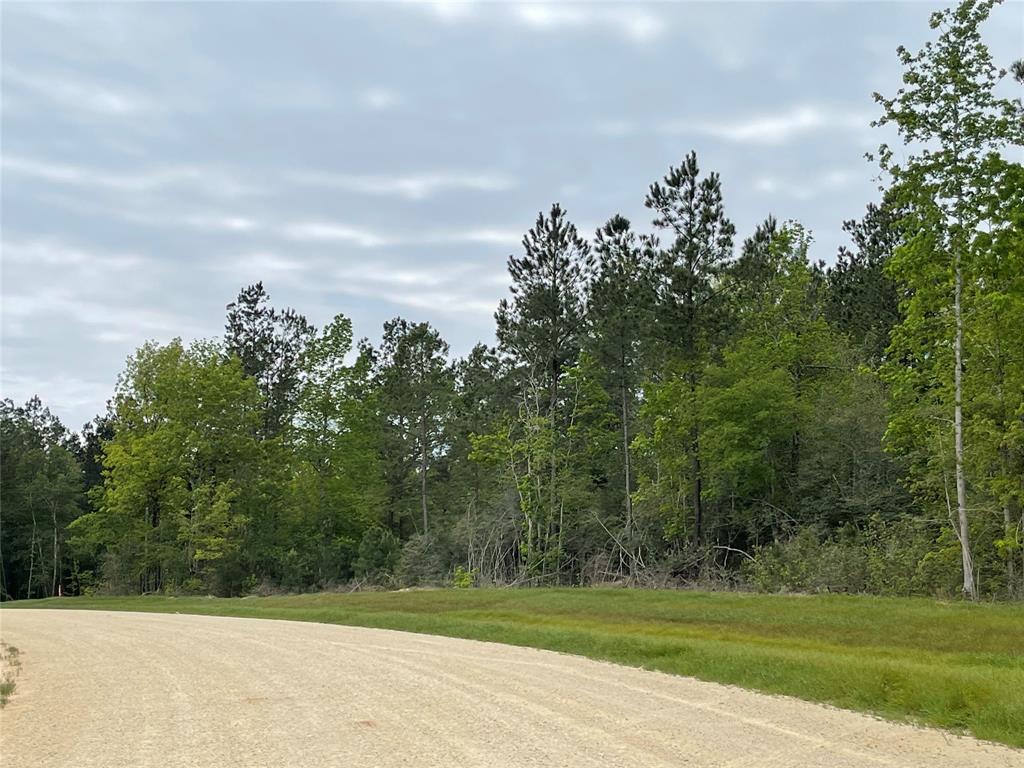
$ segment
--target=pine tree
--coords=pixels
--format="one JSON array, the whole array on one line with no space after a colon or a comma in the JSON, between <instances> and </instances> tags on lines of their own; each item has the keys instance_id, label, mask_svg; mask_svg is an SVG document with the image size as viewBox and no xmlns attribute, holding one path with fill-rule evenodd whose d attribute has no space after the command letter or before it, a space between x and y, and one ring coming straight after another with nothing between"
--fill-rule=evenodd
<instances>
[{"instance_id":1,"label":"pine tree","mask_svg":"<svg viewBox=\"0 0 1024 768\"><path fill-rule=\"evenodd\" d=\"M686 412L679 414L689 425L689 439L684 448L690 466L688 482L693 508L693 542L698 545L703 539L704 511L702 495L703 474L700 458L700 409L697 397L702 371L720 340L726 322L725 303L719 289L719 279L732 253L735 228L725 215L719 176L714 172L701 179L695 151L691 152L678 167L671 167L662 181L651 185L644 204L656 213L652 224L665 233L660 268L663 279L659 289L657 318L662 341L668 358L688 385Z\"/></svg>"},{"instance_id":2,"label":"pine tree","mask_svg":"<svg viewBox=\"0 0 1024 768\"><path fill-rule=\"evenodd\" d=\"M410 323L400 318L385 323L382 345L376 364L376 375L389 439L388 446L392 462L399 463L392 472L392 482L400 484L391 492L400 512L405 510L407 502L406 492L410 471L417 476L417 496L422 534L428 533L430 519L429 476L436 460L445 450L445 428L452 400L454 386L452 372L447 360L449 346L428 323Z\"/></svg>"},{"instance_id":3,"label":"pine tree","mask_svg":"<svg viewBox=\"0 0 1024 768\"><path fill-rule=\"evenodd\" d=\"M313 336L314 330L304 317L291 309L279 310L269 306L269 297L261 281L242 289L236 301L227 305L225 344L227 353L238 357L246 374L256 379L264 402L260 434L263 439L275 438L287 431L294 414L300 375L300 363L305 347Z\"/></svg>"},{"instance_id":4,"label":"pine tree","mask_svg":"<svg viewBox=\"0 0 1024 768\"><path fill-rule=\"evenodd\" d=\"M630 539L634 525L633 500L634 483L631 456L631 444L640 388L647 374L646 357L650 352L656 290L654 285L657 242L645 237L638 238L624 217L616 215L597 231L594 250L595 256L587 297L588 336L585 345L601 371L602 383L615 406L619 423L624 505L624 538Z\"/></svg>"},{"instance_id":5,"label":"pine tree","mask_svg":"<svg viewBox=\"0 0 1024 768\"><path fill-rule=\"evenodd\" d=\"M502 299L496 314L498 344L511 361L518 383L520 402L518 425L526 430L524 455L529 456L526 482L535 490L522 496L527 529L525 549L528 568L540 562L541 575L547 577L549 570L560 571L563 539L564 500L559 488L560 460L564 447L566 423L560 386L565 370L576 361L585 327L584 290L590 255L589 244L583 239L557 202L547 216L540 212L534 226L523 238L524 256L509 256L508 267L512 282L512 301Z\"/></svg>"}]
</instances>

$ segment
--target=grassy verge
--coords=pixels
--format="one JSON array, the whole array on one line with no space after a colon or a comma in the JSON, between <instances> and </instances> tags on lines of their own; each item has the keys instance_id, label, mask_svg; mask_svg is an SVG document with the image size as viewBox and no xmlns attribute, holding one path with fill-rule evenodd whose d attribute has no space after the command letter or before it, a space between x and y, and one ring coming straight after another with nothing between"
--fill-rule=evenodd
<instances>
[{"instance_id":1,"label":"grassy verge","mask_svg":"<svg viewBox=\"0 0 1024 768\"><path fill-rule=\"evenodd\" d=\"M232 599L196 598L67 598L15 603L7 606L173 612L285 619L387 628L544 648L817 701L886 717L971 733L978 737L1024 748L1024 605L943 603L928 600L840 596L791 596L598 589L537 589L529 590L447 590L394 593L324 594Z\"/></svg>"},{"instance_id":2,"label":"grassy verge","mask_svg":"<svg viewBox=\"0 0 1024 768\"><path fill-rule=\"evenodd\" d=\"M16 687L16 678L20 670L20 655L19 648L0 641L0 708L6 705Z\"/></svg>"}]
</instances>

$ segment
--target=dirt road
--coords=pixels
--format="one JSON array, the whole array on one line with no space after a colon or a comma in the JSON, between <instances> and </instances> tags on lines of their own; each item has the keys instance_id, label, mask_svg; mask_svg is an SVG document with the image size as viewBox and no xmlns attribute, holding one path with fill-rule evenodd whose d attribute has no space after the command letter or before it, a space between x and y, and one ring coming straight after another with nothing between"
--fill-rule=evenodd
<instances>
[{"instance_id":1,"label":"dirt road","mask_svg":"<svg viewBox=\"0 0 1024 768\"><path fill-rule=\"evenodd\" d=\"M395 632L306 623L199 616L39 610L0 611L0 638L21 650L22 669L13 698L0 713L0 761L5 768L227 766L366 767L631 766L828 766L973 767L1024 766L1024 753L930 730L915 729L798 701L536 650Z\"/></svg>"}]
</instances>

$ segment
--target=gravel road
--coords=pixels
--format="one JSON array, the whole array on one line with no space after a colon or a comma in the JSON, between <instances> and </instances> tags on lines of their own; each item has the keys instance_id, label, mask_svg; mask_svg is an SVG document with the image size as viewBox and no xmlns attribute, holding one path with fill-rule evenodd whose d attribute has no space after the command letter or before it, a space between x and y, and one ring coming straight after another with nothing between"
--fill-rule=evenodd
<instances>
[{"instance_id":1,"label":"gravel road","mask_svg":"<svg viewBox=\"0 0 1024 768\"><path fill-rule=\"evenodd\" d=\"M629 766L745 766L993 768L1024 765L1024 753L936 731L897 725L809 703L542 651L415 634L308 623L200 616L53 610L0 610L0 638L21 650L22 669L13 698L0 713L0 761L5 768L175 767L180 766L412 767Z\"/></svg>"}]
</instances>

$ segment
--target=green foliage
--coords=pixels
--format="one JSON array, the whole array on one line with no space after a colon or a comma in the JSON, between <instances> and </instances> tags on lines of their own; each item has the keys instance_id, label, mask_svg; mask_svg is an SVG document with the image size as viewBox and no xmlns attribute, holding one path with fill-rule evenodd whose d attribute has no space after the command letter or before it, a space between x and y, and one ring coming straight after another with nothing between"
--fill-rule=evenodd
<instances>
[{"instance_id":1,"label":"green foliage","mask_svg":"<svg viewBox=\"0 0 1024 768\"><path fill-rule=\"evenodd\" d=\"M1021 102L998 97L996 87L1004 73L995 66L979 32L996 2L965 0L955 7L933 14L930 25L938 34L916 54L900 47L904 86L891 98L874 95L883 110L879 125L894 124L910 151L899 161L889 146L881 145L878 160L894 181L890 200L902 208L902 242L887 265L888 275L899 285L901 321L894 329L883 375L892 388L893 406L887 436L890 449L908 458L911 484L922 506L935 517L957 509L964 593L975 597L973 557L989 554L971 546L970 535L977 510L1000 506L1005 528L1011 529L1019 512L1019 465L1013 456L1012 414L1024 384L1019 372L1022 326L1019 248L1004 248L1021 210L1020 165L1003 160L998 153L1003 147L1024 144ZM1015 581L1008 561L1008 582ZM1007 483L1016 490L1001 492Z\"/></svg>"},{"instance_id":2,"label":"green foliage","mask_svg":"<svg viewBox=\"0 0 1024 768\"><path fill-rule=\"evenodd\" d=\"M458 565L454 572L452 582L454 587L458 589L467 589L473 586L477 575L474 571L465 569L462 565Z\"/></svg>"},{"instance_id":3,"label":"green foliage","mask_svg":"<svg viewBox=\"0 0 1024 768\"><path fill-rule=\"evenodd\" d=\"M261 281L244 288L235 301L227 305L228 312L225 332L225 352L240 359L244 373L255 380L262 399L262 418L258 430L263 439L280 436L290 425L302 371L301 363L305 347L314 331L303 316L291 309L279 310L269 306L269 297Z\"/></svg>"},{"instance_id":4,"label":"green foliage","mask_svg":"<svg viewBox=\"0 0 1024 768\"><path fill-rule=\"evenodd\" d=\"M402 547L396 570L397 581L405 587L428 586L439 586L444 582L445 566L436 537L431 535L417 534L410 538Z\"/></svg>"},{"instance_id":5,"label":"green foliage","mask_svg":"<svg viewBox=\"0 0 1024 768\"><path fill-rule=\"evenodd\" d=\"M33 398L22 407L17 407L9 400L0 401L0 600L57 594L72 556L65 542L67 526L82 513L83 494L81 470L75 455L76 445L61 423L44 407L38 398Z\"/></svg>"},{"instance_id":6,"label":"green foliage","mask_svg":"<svg viewBox=\"0 0 1024 768\"><path fill-rule=\"evenodd\" d=\"M82 552L102 552L120 578L149 591L195 578L222 592L236 591L237 556L245 530L258 508L256 485L264 455L256 436L261 398L252 379L246 377L237 358L225 358L215 344L197 343L188 349L177 340L164 347L149 343L138 351L120 381L113 405L117 425L113 439L105 447L104 484L94 492L96 508L71 525L76 547Z\"/></svg>"},{"instance_id":7,"label":"green foliage","mask_svg":"<svg viewBox=\"0 0 1024 768\"><path fill-rule=\"evenodd\" d=\"M378 582L394 576L401 552L401 545L395 536L386 528L375 526L366 530L359 544L357 558L355 564L355 572L358 577Z\"/></svg>"},{"instance_id":8,"label":"green foliage","mask_svg":"<svg viewBox=\"0 0 1024 768\"><path fill-rule=\"evenodd\" d=\"M384 473L388 487L387 512L389 527L400 533L415 530L421 533L429 532L432 507L430 489L432 477L437 474L437 458L446 444L445 425L453 399L453 373L447 361L448 347L438 332L427 323L410 323L397 317L385 324L381 349L376 357L374 374L383 426Z\"/></svg>"}]
</instances>

